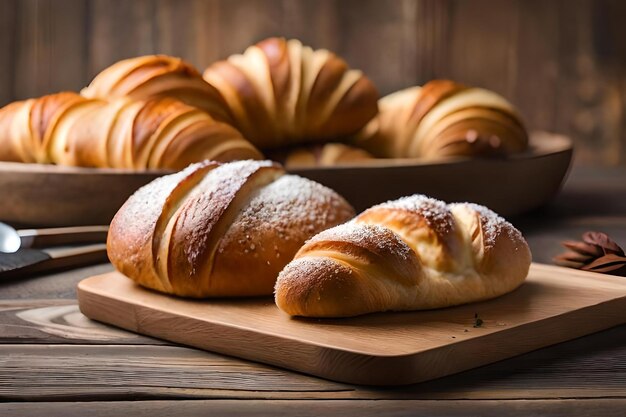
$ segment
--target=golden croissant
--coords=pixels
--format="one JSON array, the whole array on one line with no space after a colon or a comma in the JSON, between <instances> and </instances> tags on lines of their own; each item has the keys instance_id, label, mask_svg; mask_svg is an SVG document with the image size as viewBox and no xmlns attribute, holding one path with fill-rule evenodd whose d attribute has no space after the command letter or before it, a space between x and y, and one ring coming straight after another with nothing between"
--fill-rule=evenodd
<instances>
[{"instance_id":1,"label":"golden croissant","mask_svg":"<svg viewBox=\"0 0 626 417\"><path fill-rule=\"evenodd\" d=\"M531 253L521 233L509 223L485 207L469 203L448 204L418 194L375 206L360 214L355 220L322 232L307 242L280 274L275 287L275 299L279 308L292 316L323 317L343 317L383 311L400 311L439 308L493 298L513 290L525 281L531 261Z\"/></svg>"},{"instance_id":2,"label":"golden croissant","mask_svg":"<svg viewBox=\"0 0 626 417\"><path fill-rule=\"evenodd\" d=\"M180 169L194 162L206 159L225 161L237 159L258 159L263 156L231 126L215 121L207 113L170 98L166 98L138 101L125 98L110 100L88 99L72 92L65 92L13 103L0 110L0 160L7 161L42 163L91 167L107 167L137 169L159 168Z\"/></svg>"},{"instance_id":3,"label":"golden croissant","mask_svg":"<svg viewBox=\"0 0 626 417\"><path fill-rule=\"evenodd\" d=\"M261 149L274 148L298 143L326 141L342 138L357 132L377 113L378 93L372 82L358 70L350 69L343 59L325 49L314 50L297 40L287 40L280 38L270 38L250 47L241 55L234 55L225 60L214 63L203 74L204 78L223 95L233 116L234 126L240 130L246 138Z\"/></svg>"},{"instance_id":4,"label":"golden croissant","mask_svg":"<svg viewBox=\"0 0 626 417\"><path fill-rule=\"evenodd\" d=\"M335 192L315 182L293 175L287 175L280 166L269 161L239 161L226 164L207 162L195 164L178 173L160 178L138 190L120 209L111 223L108 238L108 255L114 266L127 276L142 285L162 292L191 297L270 295L279 272L308 238L325 229L344 222L354 215L352 207Z\"/></svg>"},{"instance_id":5,"label":"golden croissant","mask_svg":"<svg viewBox=\"0 0 626 417\"><path fill-rule=\"evenodd\" d=\"M502 97L493 92L484 89L467 87L449 80L433 80L421 87L407 88L384 97L379 101L380 113L357 136L356 143L363 147L378 157L433 159L452 156L507 155L524 151L528 145L528 136L520 117L511 104Z\"/></svg>"},{"instance_id":6,"label":"golden croissant","mask_svg":"<svg viewBox=\"0 0 626 417\"><path fill-rule=\"evenodd\" d=\"M143 100L158 97L170 97L199 108L207 112L219 121L231 122L231 118L228 107L220 93L213 87L204 81L200 73L189 63L179 58L163 55L148 55L122 60L101 71L81 93L85 97L107 99L117 97L128 97L138 100Z\"/></svg>"}]
</instances>

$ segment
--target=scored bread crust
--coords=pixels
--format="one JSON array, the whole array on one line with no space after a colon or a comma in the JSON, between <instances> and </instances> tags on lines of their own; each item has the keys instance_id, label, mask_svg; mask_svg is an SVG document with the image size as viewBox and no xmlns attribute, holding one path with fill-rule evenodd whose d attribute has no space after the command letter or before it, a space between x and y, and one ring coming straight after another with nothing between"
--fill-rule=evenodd
<instances>
[{"instance_id":1,"label":"scored bread crust","mask_svg":"<svg viewBox=\"0 0 626 417\"><path fill-rule=\"evenodd\" d=\"M334 191L307 179L287 174L280 166L269 161L240 161L227 164L209 162L193 165L179 173L161 178L143 187L126 202L113 219L109 232L108 251L111 261L118 270L142 285L162 292L197 298L216 296L251 296L271 294L278 273L292 258L305 241L320 231L344 222L354 216L353 208Z\"/></svg>"},{"instance_id":2,"label":"scored bread crust","mask_svg":"<svg viewBox=\"0 0 626 417\"><path fill-rule=\"evenodd\" d=\"M292 316L321 317L343 317L383 311L401 311L439 308L488 299L507 293L518 287L527 276L531 260L531 253L521 233L508 222L485 207L468 203L447 204L418 194L375 206L362 213L352 221L325 231L308 241L279 275L275 288L275 301L279 308Z\"/></svg>"}]
</instances>

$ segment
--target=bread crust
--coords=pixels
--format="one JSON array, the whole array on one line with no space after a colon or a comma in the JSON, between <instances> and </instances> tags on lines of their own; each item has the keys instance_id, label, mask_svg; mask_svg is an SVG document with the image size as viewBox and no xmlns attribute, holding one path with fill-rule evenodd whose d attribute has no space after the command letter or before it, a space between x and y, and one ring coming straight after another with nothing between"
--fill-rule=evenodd
<instances>
[{"instance_id":1,"label":"bread crust","mask_svg":"<svg viewBox=\"0 0 626 417\"><path fill-rule=\"evenodd\" d=\"M322 144L299 146L292 148L277 150L268 154L272 159L280 162L288 168L321 167L366 163L374 158L371 154L364 150L353 146L342 143L331 142Z\"/></svg>"},{"instance_id":2,"label":"bread crust","mask_svg":"<svg viewBox=\"0 0 626 417\"><path fill-rule=\"evenodd\" d=\"M107 100L85 98L75 93L65 92L10 104L0 110L0 160L57 164L74 166L123 168L141 170L153 168L182 169L191 163L206 159L225 161L237 159L262 159L261 153L231 126L213 119L209 114L172 98L156 98L145 100L134 100L127 97Z\"/></svg>"},{"instance_id":3,"label":"bread crust","mask_svg":"<svg viewBox=\"0 0 626 417\"><path fill-rule=\"evenodd\" d=\"M421 195L415 195L370 208L350 222L321 233L307 242L280 274L275 287L275 304L289 315L313 317L343 317L385 311L401 311L440 308L493 298L514 290L526 279L531 261L531 253L521 233L509 223L485 207L467 203L447 204Z\"/></svg>"},{"instance_id":4,"label":"bread crust","mask_svg":"<svg viewBox=\"0 0 626 417\"><path fill-rule=\"evenodd\" d=\"M213 117L220 121L231 123L232 117L224 99L219 91L204 81L200 73L189 63L179 58L165 55L147 55L119 61L101 71L81 93L84 97L103 99L129 97L135 100L170 97L178 100L207 112Z\"/></svg>"},{"instance_id":5,"label":"bread crust","mask_svg":"<svg viewBox=\"0 0 626 417\"><path fill-rule=\"evenodd\" d=\"M213 64L205 70L203 76L206 81L221 92L233 114L234 126L255 145L262 149L273 149L294 144L329 141L354 134L377 114L378 93L372 82L359 71L350 69L345 61L336 55L324 49L315 50L303 45L298 41L281 38L269 38L249 47L242 55L234 55L225 60Z\"/></svg>"},{"instance_id":6,"label":"bread crust","mask_svg":"<svg viewBox=\"0 0 626 417\"><path fill-rule=\"evenodd\" d=\"M288 263L306 240L320 231L344 222L354 216L354 209L334 191L307 179L287 174L279 165L268 161L240 161L227 164L207 163L192 166L180 173L162 178L144 187L131 197L115 216L109 234L108 250L112 262L119 271L144 286L166 293L195 298L223 296L254 296L271 294L279 271Z\"/></svg>"},{"instance_id":7,"label":"bread crust","mask_svg":"<svg viewBox=\"0 0 626 417\"><path fill-rule=\"evenodd\" d=\"M379 102L380 113L356 135L354 142L378 157L435 159L464 156L487 156L508 155L524 151L528 146L528 136L520 116L510 103L496 93L478 88L473 88L448 80L433 80L420 87L413 87L398 91L382 98Z\"/></svg>"}]
</instances>

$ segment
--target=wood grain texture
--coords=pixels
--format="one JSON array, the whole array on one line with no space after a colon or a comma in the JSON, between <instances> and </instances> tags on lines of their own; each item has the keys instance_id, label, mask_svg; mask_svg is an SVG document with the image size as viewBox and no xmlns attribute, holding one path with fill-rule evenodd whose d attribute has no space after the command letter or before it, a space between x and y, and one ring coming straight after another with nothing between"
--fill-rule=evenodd
<instances>
[{"instance_id":1,"label":"wood grain texture","mask_svg":"<svg viewBox=\"0 0 626 417\"><path fill-rule=\"evenodd\" d=\"M88 11L82 20L86 22L89 29L88 36L89 45L87 54L88 70L91 78L108 66L119 60L136 56L156 53L155 10L155 2L150 0L136 0L132 1L116 0L90 0ZM83 85L74 88L79 90Z\"/></svg>"},{"instance_id":2,"label":"wood grain texture","mask_svg":"<svg viewBox=\"0 0 626 417\"><path fill-rule=\"evenodd\" d=\"M280 35L299 38L313 46L331 48L370 76L383 94L438 77L449 77L495 90L516 102L531 129L545 129L573 136L579 149L577 161L584 164L608 165L623 164L626 159L626 27L622 24L626 3L619 0L557 0L544 2L516 0L323 0L135 0L2 0L0 32L0 104L63 89L79 89L100 70L120 59L142 54L161 52L184 57L202 69L214 61L242 51L247 46L267 36Z\"/></svg>"},{"instance_id":3,"label":"wood grain texture","mask_svg":"<svg viewBox=\"0 0 626 417\"><path fill-rule=\"evenodd\" d=\"M103 263L105 264L95 265L68 271L58 272L53 274L39 275L34 275L13 280L0 280L0 300L29 300L33 299L38 300L43 299L72 300L76 300L76 285L83 279L91 275L104 273L112 271L114 267L109 263Z\"/></svg>"},{"instance_id":4,"label":"wood grain texture","mask_svg":"<svg viewBox=\"0 0 626 417\"><path fill-rule=\"evenodd\" d=\"M143 344L158 345L167 344L167 342L149 338L101 324L97 322L90 320L80 313L74 300L13 300L9 301L0 301L0 344L21 343L47 344L52 343L77 344L105 344L110 343L119 345L128 344L139 345Z\"/></svg>"},{"instance_id":5,"label":"wood grain texture","mask_svg":"<svg viewBox=\"0 0 626 417\"><path fill-rule=\"evenodd\" d=\"M75 85L83 85L87 80L85 54L87 37L85 24L86 0L63 0L63 7L59 7L59 2L52 0L19 0L16 19L17 31L15 41L15 57L3 61L2 66L15 64L14 78L15 92L16 97L33 97L58 91L77 89Z\"/></svg>"},{"instance_id":6,"label":"wood grain texture","mask_svg":"<svg viewBox=\"0 0 626 417\"><path fill-rule=\"evenodd\" d=\"M201 351L171 346L63 344L48 345L0 344L0 401L20 400L43 401L121 400L238 398L257 399L360 399L391 400L432 399L441 400L488 399L599 398L612 397L626 399L626 374L625 357L626 327L621 327L596 334L438 380L392 389L348 385L315 378L263 365ZM51 378L41 379L42 371Z\"/></svg>"},{"instance_id":7,"label":"wood grain texture","mask_svg":"<svg viewBox=\"0 0 626 417\"><path fill-rule=\"evenodd\" d=\"M4 60L15 55L15 42L17 27L16 28L17 5L17 0L6 0L0 2L0 59ZM3 63L0 67L0 106L13 100L15 96L14 85L15 70L14 66L9 63Z\"/></svg>"},{"instance_id":8,"label":"wood grain texture","mask_svg":"<svg viewBox=\"0 0 626 417\"><path fill-rule=\"evenodd\" d=\"M140 333L183 344L279 366L339 381L372 385L399 385L425 381L465 370L625 323L626 285L618 278L542 265L534 264L524 285L514 292L488 301L445 309L408 313L381 313L346 319L313 320L291 319L277 308L271 298L252 299L191 301L168 296L145 290L117 272L86 279L78 284L78 298L81 311L90 318ZM475 313L479 313L484 323L477 328L473 326Z\"/></svg>"},{"instance_id":9,"label":"wood grain texture","mask_svg":"<svg viewBox=\"0 0 626 417\"><path fill-rule=\"evenodd\" d=\"M6 223L30 227L46 227L108 224L120 207L134 191L158 177L169 172L165 171L155 171L137 172L129 170L123 170L67 167L51 165L0 162L0 189L5 197L5 202L0 209L0 218ZM106 190L106 193L98 193L94 194L94 190Z\"/></svg>"},{"instance_id":10,"label":"wood grain texture","mask_svg":"<svg viewBox=\"0 0 626 417\"><path fill-rule=\"evenodd\" d=\"M488 417L505 415L512 417L535 415L548 415L554 417L569 417L573 415L611 415L626 406L626 399L603 399L601 400L579 400L487 401L381 401L335 400L331 401L291 400L264 400L161 401L126 402L52 403L12 403L0 404L0 412L7 417L42 414L51 417L68 417L89 415L93 417L108 416L114 414L131 414L138 417L148 416L153 417L177 415L194 416L217 415L226 417L233 416L291 416L296 415L304 417L326 415L361 416L384 416L394 417L410 415L421 415L433 417L478 416Z\"/></svg>"}]
</instances>

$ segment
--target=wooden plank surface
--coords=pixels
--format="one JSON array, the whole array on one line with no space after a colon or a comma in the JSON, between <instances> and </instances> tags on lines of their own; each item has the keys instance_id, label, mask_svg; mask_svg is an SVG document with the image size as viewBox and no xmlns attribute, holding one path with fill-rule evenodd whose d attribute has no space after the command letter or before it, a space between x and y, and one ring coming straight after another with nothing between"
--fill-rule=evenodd
<instances>
[{"instance_id":1,"label":"wooden plank surface","mask_svg":"<svg viewBox=\"0 0 626 417\"><path fill-rule=\"evenodd\" d=\"M51 344L55 343L74 344L100 344L167 345L168 342L150 338L102 324L91 320L81 314L74 300L45 299L41 300L20 300L0 301L0 343L18 343Z\"/></svg>"},{"instance_id":2,"label":"wooden plank surface","mask_svg":"<svg viewBox=\"0 0 626 417\"><path fill-rule=\"evenodd\" d=\"M196 416L217 415L226 417L231 416L308 416L331 415L380 416L382 412L386 416L393 417L411 415L420 415L433 417L478 416L488 417L505 415L509 417L536 415L559 417L569 417L575 414L584 415L608 415L626 406L626 400L581 400L489 401L367 401L343 400L324 401L298 400L243 401L237 400L187 401L97 402L81 403L10 403L0 404L0 411L4 417L44 414L48 417L68 417L89 415L95 417L125 414L155 417L177 415Z\"/></svg>"},{"instance_id":3,"label":"wooden plank surface","mask_svg":"<svg viewBox=\"0 0 626 417\"><path fill-rule=\"evenodd\" d=\"M626 317L626 286L620 278L533 263L525 284L515 291L492 300L444 309L407 313L383 313L345 319L312 320L292 319L277 309L271 298L244 300L186 300L146 290L118 272L88 278L77 285L80 310L90 318L136 332L191 346L275 365L339 381L372 385L400 385L419 382L455 373L625 323ZM476 312L480 314L484 324L477 328L473 325Z\"/></svg>"},{"instance_id":4,"label":"wooden plank surface","mask_svg":"<svg viewBox=\"0 0 626 417\"><path fill-rule=\"evenodd\" d=\"M97 346L80 344L29 345L17 344L0 344L0 400L59 401L156 399L196 398L289 399L432 399L447 400L480 399L602 398L613 397L626 399L626 327L605 331L603 337L586 337L442 379L409 386L386 389L342 384L207 352L172 346L118 345Z\"/></svg>"}]
</instances>

